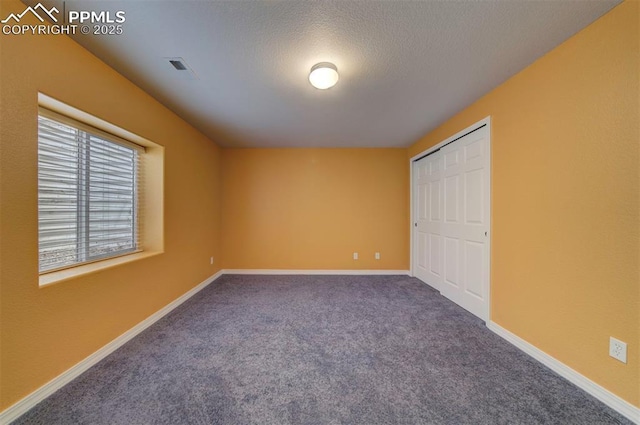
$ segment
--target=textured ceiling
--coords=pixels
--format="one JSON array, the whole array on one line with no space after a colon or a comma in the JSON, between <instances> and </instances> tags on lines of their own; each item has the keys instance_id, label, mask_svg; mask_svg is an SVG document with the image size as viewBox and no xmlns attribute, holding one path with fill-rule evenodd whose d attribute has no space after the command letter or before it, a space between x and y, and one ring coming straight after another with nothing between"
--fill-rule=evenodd
<instances>
[{"instance_id":1,"label":"textured ceiling","mask_svg":"<svg viewBox=\"0 0 640 425\"><path fill-rule=\"evenodd\" d=\"M304 146L327 147L374 147L407 146L617 5L619 0L539 1L133 1L66 1L65 10L125 10L124 35L74 36L78 42L222 146L257 147ZM312 88L307 79L311 66L324 60L336 63L341 77L336 87L323 91ZM167 57L183 57L199 78L186 78L167 63ZM41 1L44 5L62 7L62 1Z\"/></svg>"}]
</instances>

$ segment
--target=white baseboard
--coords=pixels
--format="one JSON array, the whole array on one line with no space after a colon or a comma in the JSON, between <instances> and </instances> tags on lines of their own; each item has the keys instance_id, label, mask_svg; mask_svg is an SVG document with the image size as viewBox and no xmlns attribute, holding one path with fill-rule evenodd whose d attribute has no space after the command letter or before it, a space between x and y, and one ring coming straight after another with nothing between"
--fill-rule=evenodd
<instances>
[{"instance_id":1,"label":"white baseboard","mask_svg":"<svg viewBox=\"0 0 640 425\"><path fill-rule=\"evenodd\" d=\"M140 333L152 325L201 290L214 281L224 273L221 270L147 318L81 361L8 408L0 413L0 425L8 424L22 415L32 408L37 404L77 377Z\"/></svg>"},{"instance_id":2,"label":"white baseboard","mask_svg":"<svg viewBox=\"0 0 640 425\"><path fill-rule=\"evenodd\" d=\"M226 269L222 270L224 274L255 275L409 275L409 270L351 270L317 270L295 269Z\"/></svg>"},{"instance_id":3,"label":"white baseboard","mask_svg":"<svg viewBox=\"0 0 640 425\"><path fill-rule=\"evenodd\" d=\"M561 362L533 345L497 324L491 321L486 325L489 329L546 366L556 373L588 393L630 420L636 424L640 424L640 408L633 405Z\"/></svg>"}]
</instances>

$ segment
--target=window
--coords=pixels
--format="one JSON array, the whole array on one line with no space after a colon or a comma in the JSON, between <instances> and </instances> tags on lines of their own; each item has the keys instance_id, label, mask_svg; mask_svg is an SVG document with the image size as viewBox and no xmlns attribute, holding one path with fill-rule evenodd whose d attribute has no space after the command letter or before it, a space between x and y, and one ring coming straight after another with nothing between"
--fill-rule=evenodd
<instances>
[{"instance_id":1,"label":"window","mask_svg":"<svg viewBox=\"0 0 640 425\"><path fill-rule=\"evenodd\" d=\"M39 237L39 271L42 273L139 251L139 187L140 165L144 148L82 123L41 108L38 119L38 215Z\"/></svg>"}]
</instances>

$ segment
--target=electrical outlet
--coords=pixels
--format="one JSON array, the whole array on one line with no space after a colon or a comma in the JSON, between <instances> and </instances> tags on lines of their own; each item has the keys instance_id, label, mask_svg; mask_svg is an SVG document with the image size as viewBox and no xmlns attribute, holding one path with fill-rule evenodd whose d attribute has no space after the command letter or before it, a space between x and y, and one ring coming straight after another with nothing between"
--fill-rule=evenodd
<instances>
[{"instance_id":1,"label":"electrical outlet","mask_svg":"<svg viewBox=\"0 0 640 425\"><path fill-rule=\"evenodd\" d=\"M376 260L380 260L380 253L378 252L375 253L375 258Z\"/></svg>"},{"instance_id":2,"label":"electrical outlet","mask_svg":"<svg viewBox=\"0 0 640 425\"><path fill-rule=\"evenodd\" d=\"M610 337L609 355L614 358L624 363L627 363L627 345L626 343L616 339L617 338Z\"/></svg>"},{"instance_id":3,"label":"electrical outlet","mask_svg":"<svg viewBox=\"0 0 640 425\"><path fill-rule=\"evenodd\" d=\"M358 260L358 252L354 252L353 254L353 258L354 260Z\"/></svg>"},{"instance_id":4,"label":"electrical outlet","mask_svg":"<svg viewBox=\"0 0 640 425\"><path fill-rule=\"evenodd\" d=\"M212 255L210 258L210 264L213 265L214 263L214 258Z\"/></svg>"}]
</instances>

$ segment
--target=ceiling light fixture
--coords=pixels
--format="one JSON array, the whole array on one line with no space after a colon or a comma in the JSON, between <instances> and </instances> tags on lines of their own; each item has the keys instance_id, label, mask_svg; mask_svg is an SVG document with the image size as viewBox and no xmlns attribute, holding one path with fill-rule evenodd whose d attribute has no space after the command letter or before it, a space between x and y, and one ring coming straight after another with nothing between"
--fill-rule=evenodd
<instances>
[{"instance_id":1,"label":"ceiling light fixture","mask_svg":"<svg viewBox=\"0 0 640 425\"><path fill-rule=\"evenodd\" d=\"M312 67L309 76L309 81L315 88L323 90L333 87L338 81L339 77L338 73L337 68L334 64L327 62L322 62L317 64Z\"/></svg>"}]
</instances>

